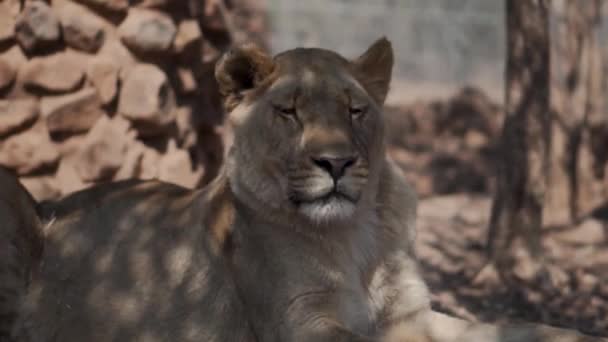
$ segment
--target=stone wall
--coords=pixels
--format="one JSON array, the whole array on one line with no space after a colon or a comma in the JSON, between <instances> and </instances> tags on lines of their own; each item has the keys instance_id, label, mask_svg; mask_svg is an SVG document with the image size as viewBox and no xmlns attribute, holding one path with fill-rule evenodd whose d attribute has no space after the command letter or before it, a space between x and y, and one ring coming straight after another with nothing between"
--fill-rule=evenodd
<instances>
[{"instance_id":1,"label":"stone wall","mask_svg":"<svg viewBox=\"0 0 608 342\"><path fill-rule=\"evenodd\" d=\"M62 0L44 1L2 0L0 4L0 165L15 171L28 189L39 199L53 198L100 182L130 178L159 179L190 187L200 186L214 176L221 161L222 145L218 127L222 120L222 112L213 75L214 62L231 41L232 33L226 27L226 6L220 1L166 0Z\"/></svg>"}]
</instances>

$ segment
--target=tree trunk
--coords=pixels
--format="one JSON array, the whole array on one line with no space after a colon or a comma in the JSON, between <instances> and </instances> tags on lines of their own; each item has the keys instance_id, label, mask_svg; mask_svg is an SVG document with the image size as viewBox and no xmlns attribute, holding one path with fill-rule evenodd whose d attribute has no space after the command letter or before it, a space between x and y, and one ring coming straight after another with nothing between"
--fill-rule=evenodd
<instances>
[{"instance_id":1,"label":"tree trunk","mask_svg":"<svg viewBox=\"0 0 608 342\"><path fill-rule=\"evenodd\" d=\"M602 186L598 179L603 177L606 154L606 119L603 109L603 77L602 62L599 38L602 0L581 1L575 0L553 2L554 31L559 39L552 40L553 52L553 85L556 126L554 127L553 184L548 205L552 212L560 210L568 215L551 215L552 224L570 224L575 222L605 198L601 192ZM564 206L568 207L569 211L562 211Z\"/></svg>"},{"instance_id":2,"label":"tree trunk","mask_svg":"<svg viewBox=\"0 0 608 342\"><path fill-rule=\"evenodd\" d=\"M490 221L487 247L490 261L495 263L500 274L509 269L513 260L507 257L515 239L521 239L534 259L541 254L540 238L542 223L543 205L547 184L547 177L550 165L549 155L551 143L551 118L549 108L550 70L550 58L548 8L548 0L506 0L507 56L505 76L505 118L500 144L501 158L497 175L497 191L494 198Z\"/></svg>"}]
</instances>

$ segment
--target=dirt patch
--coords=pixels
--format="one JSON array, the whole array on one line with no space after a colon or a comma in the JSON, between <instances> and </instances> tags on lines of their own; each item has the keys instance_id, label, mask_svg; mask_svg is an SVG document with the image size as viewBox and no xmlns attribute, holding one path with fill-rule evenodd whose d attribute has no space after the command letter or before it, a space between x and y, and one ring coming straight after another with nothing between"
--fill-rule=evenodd
<instances>
[{"instance_id":1,"label":"dirt patch","mask_svg":"<svg viewBox=\"0 0 608 342\"><path fill-rule=\"evenodd\" d=\"M502 284L476 284L474 280L476 273L483 267L484 255L483 248L488 221L491 198L486 195L457 194L432 197L421 201L419 210L417 251L422 267L423 274L433 293L433 304L436 309L469 319L491 322L523 321L536 322L577 329L590 334L608 336L608 242L605 218L591 217L579 225L570 227L548 227L544 229L543 243L550 263L558 266L565 278L558 287L542 277L521 281L513 287ZM602 234L592 234L591 226L601 228Z\"/></svg>"}]
</instances>

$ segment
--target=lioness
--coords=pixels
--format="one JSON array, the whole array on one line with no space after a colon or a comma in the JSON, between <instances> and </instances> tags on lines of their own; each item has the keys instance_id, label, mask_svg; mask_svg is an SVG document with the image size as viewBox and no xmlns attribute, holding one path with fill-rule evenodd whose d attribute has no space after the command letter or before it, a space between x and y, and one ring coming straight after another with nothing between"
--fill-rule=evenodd
<instances>
[{"instance_id":1,"label":"lioness","mask_svg":"<svg viewBox=\"0 0 608 342\"><path fill-rule=\"evenodd\" d=\"M18 315L19 303L25 295L30 281L30 271L38 263L42 248L42 238L38 235L41 229L41 224L36 209L36 202L23 186L19 183L16 177L0 166L0 342L9 340L12 328Z\"/></svg>"},{"instance_id":2,"label":"lioness","mask_svg":"<svg viewBox=\"0 0 608 342\"><path fill-rule=\"evenodd\" d=\"M320 49L294 49L271 58L253 46L238 47L225 55L217 65L216 77L235 128L234 141L221 174L206 189L191 191L158 182L129 181L90 189L42 206L42 216L56 220L44 232L45 246L42 262L34 276L13 332L17 341L363 341L441 342L468 341L598 341L573 332L542 326L495 327L481 324L472 324L430 311L428 290L418 272L413 250L416 203L415 194L385 156L381 108L389 87L394 56L390 43L383 38L352 62L333 52Z\"/></svg>"}]
</instances>

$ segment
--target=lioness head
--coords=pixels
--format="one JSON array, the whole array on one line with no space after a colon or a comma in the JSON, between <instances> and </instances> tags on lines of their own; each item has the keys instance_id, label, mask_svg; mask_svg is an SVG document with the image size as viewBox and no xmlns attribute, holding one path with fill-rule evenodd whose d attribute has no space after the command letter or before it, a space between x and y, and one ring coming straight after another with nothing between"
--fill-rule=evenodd
<instances>
[{"instance_id":1,"label":"lioness head","mask_svg":"<svg viewBox=\"0 0 608 342\"><path fill-rule=\"evenodd\" d=\"M271 58L254 46L245 46L233 49L223 56L216 66L216 77L234 128L234 142L228 157L230 182L235 192L264 207L294 218L302 218L316 224L346 221L355 216L357 210L374 197L383 158L383 126L381 108L388 90L393 62L392 48L388 40L380 39L358 58L351 61L331 51L314 48L299 48L281 53Z\"/></svg>"}]
</instances>

